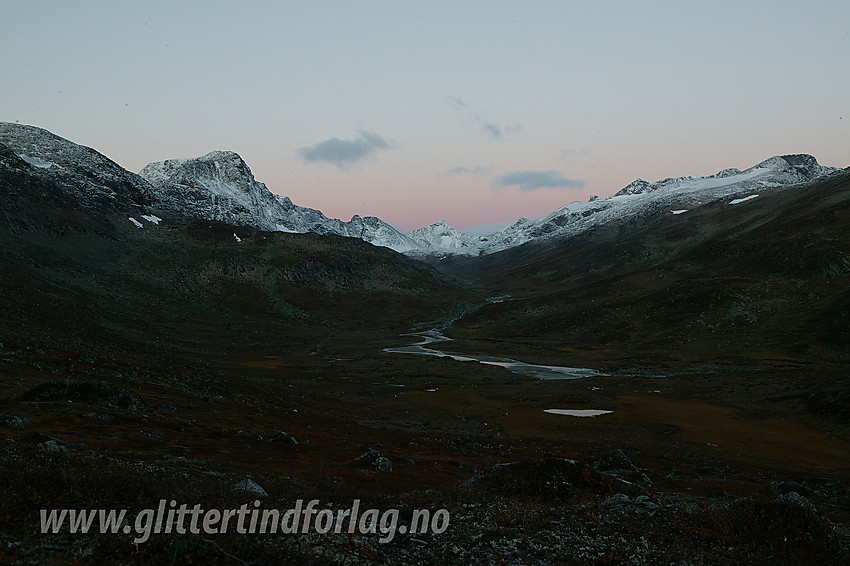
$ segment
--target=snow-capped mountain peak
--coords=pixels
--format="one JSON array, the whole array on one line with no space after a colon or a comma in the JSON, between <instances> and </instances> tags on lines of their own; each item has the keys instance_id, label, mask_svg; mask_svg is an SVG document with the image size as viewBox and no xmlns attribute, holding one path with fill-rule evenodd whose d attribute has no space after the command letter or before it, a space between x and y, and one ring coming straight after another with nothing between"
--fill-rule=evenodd
<instances>
[{"instance_id":1,"label":"snow-capped mountain peak","mask_svg":"<svg viewBox=\"0 0 850 566\"><path fill-rule=\"evenodd\" d=\"M610 197L568 204L539 219L518 222L487 238L482 249L485 254L522 244L529 241L555 237L569 237L605 223L635 216L676 210L678 214L700 204L744 193L754 193L767 188L789 186L810 181L839 169L820 165L812 155L796 154L773 157L745 170L730 167L712 175L675 177L653 182L637 179Z\"/></svg>"},{"instance_id":2,"label":"snow-capped mountain peak","mask_svg":"<svg viewBox=\"0 0 850 566\"><path fill-rule=\"evenodd\" d=\"M264 183L256 181L250 169L236 152L216 150L197 158L175 159L152 163L144 167L140 173L156 190L159 197L169 209L183 215L249 226L269 231L311 232L360 238L375 245L388 247L401 252L408 252L417 248L416 244L395 228L378 218L354 216L349 222L328 218L318 210L297 206L288 197L271 193Z\"/></svg>"},{"instance_id":3,"label":"snow-capped mountain peak","mask_svg":"<svg viewBox=\"0 0 850 566\"><path fill-rule=\"evenodd\" d=\"M615 194L615 196L638 194L649 192L656 189L656 186L640 178L638 178Z\"/></svg>"},{"instance_id":4,"label":"snow-capped mountain peak","mask_svg":"<svg viewBox=\"0 0 850 566\"><path fill-rule=\"evenodd\" d=\"M216 150L197 158L183 159L171 159L149 164L141 170L140 175L156 189L160 198L175 212L209 220L217 220L269 230L291 229L283 216L279 213L277 201L264 184L256 181L248 166L236 152Z\"/></svg>"},{"instance_id":5,"label":"snow-capped mountain peak","mask_svg":"<svg viewBox=\"0 0 850 566\"><path fill-rule=\"evenodd\" d=\"M471 255L479 253L482 243L481 239L458 230L452 227L443 219L428 226L416 229L408 233L409 237L419 244L422 249L435 253L439 252Z\"/></svg>"},{"instance_id":6,"label":"snow-capped mountain peak","mask_svg":"<svg viewBox=\"0 0 850 566\"><path fill-rule=\"evenodd\" d=\"M38 127L0 122L0 165L30 178L49 179L56 192L49 198L59 198L97 212L133 211L131 218L157 218L152 211L167 213L174 217L214 220L271 231L310 232L354 237L407 254L451 253L472 255L497 251L535 240L572 236L605 223L654 214L680 214L707 203L730 197L735 204L755 198L766 190L807 182L839 170L820 165L811 154L776 155L747 169L726 168L713 175L674 177L652 182L639 178L608 198L591 197L587 202L572 202L539 219L522 218L495 233L480 238L457 230L443 220L405 234L377 217L354 215L349 222L326 217L321 211L295 205L289 197L272 193L263 183L256 180L246 162L234 151L215 150L197 158L164 160L146 165L138 175L126 170L93 149L79 145Z\"/></svg>"},{"instance_id":7,"label":"snow-capped mountain peak","mask_svg":"<svg viewBox=\"0 0 850 566\"><path fill-rule=\"evenodd\" d=\"M613 195L615 197L648 193L662 189L684 189L717 188L759 178L767 182L775 182L783 185L807 181L830 172L835 169L821 166L813 156L805 154L795 154L793 155L775 156L743 171L736 168L729 168L712 175L697 177L692 176L674 177L654 182L648 182L642 179L637 179ZM777 178L771 181L768 177Z\"/></svg>"}]
</instances>

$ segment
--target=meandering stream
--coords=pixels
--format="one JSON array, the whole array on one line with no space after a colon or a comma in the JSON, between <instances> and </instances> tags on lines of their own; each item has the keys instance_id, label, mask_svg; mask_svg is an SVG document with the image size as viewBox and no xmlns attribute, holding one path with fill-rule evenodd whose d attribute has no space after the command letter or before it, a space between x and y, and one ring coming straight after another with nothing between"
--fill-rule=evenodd
<instances>
[{"instance_id":1,"label":"meandering stream","mask_svg":"<svg viewBox=\"0 0 850 566\"><path fill-rule=\"evenodd\" d=\"M440 357L448 357L461 362L477 362L482 364L502 367L512 372L519 374L546 380L576 379L593 376L601 375L599 371L592 369L530 364L511 359L482 355L470 355L449 353L428 347L432 344L451 341L451 338L446 337L437 328L423 332L413 333L405 335L421 337L421 341L409 346L383 348L384 352L433 356ZM451 320L444 328L448 327L455 320Z\"/></svg>"}]
</instances>

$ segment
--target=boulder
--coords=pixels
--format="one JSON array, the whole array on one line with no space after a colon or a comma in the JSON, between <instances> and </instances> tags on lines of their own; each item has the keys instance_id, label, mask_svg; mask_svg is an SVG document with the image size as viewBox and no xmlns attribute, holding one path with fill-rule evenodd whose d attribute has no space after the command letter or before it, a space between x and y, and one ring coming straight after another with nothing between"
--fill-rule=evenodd
<instances>
[{"instance_id":1,"label":"boulder","mask_svg":"<svg viewBox=\"0 0 850 566\"><path fill-rule=\"evenodd\" d=\"M392 472L392 464L390 460L382 455L380 452L374 449L369 449L369 450L354 460L355 464L372 469L376 471L385 472Z\"/></svg>"}]
</instances>

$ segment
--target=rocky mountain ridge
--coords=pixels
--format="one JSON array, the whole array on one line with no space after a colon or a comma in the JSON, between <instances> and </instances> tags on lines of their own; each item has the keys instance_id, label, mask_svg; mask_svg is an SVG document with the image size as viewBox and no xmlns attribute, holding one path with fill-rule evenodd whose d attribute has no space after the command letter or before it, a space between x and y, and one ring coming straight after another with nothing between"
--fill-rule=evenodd
<instances>
[{"instance_id":1,"label":"rocky mountain ridge","mask_svg":"<svg viewBox=\"0 0 850 566\"><path fill-rule=\"evenodd\" d=\"M0 122L0 145L5 146L3 165L11 171L25 171L27 176L55 181L55 185L61 187L63 200L87 210L104 213L125 212L139 216L154 214L190 219L213 220L270 231L329 234L360 238L370 243L403 252L417 250L421 246L400 231L378 218L355 215L349 222L327 218L320 211L296 205L287 197L271 193L264 183L256 181L249 167L236 152L216 150L197 158L169 160L147 164L138 175L129 171L93 149L77 144L38 127Z\"/></svg>"},{"instance_id":2,"label":"rocky mountain ridge","mask_svg":"<svg viewBox=\"0 0 850 566\"><path fill-rule=\"evenodd\" d=\"M183 218L213 220L270 231L327 234L354 237L410 255L478 255L492 253L535 240L572 236L610 222L628 221L638 215L666 213L682 214L695 207L724 198L747 194L753 199L757 191L807 182L835 172L837 168L821 166L812 155L800 154L773 157L743 171L736 168L725 169L713 175L677 177L653 182L638 179L607 198L592 197L586 202L573 202L539 219L522 219L490 236L476 237L455 229L443 221L405 233L376 217L355 215L349 222L326 217L321 211L294 204L289 197L271 193L265 184L256 180L245 161L236 152L216 150L196 158L167 160L148 164L137 174L128 171L96 151L76 144L40 128L18 124L0 123L0 142L31 168L31 174L56 179L66 196L85 208L113 211L131 209Z\"/></svg>"},{"instance_id":3,"label":"rocky mountain ridge","mask_svg":"<svg viewBox=\"0 0 850 566\"><path fill-rule=\"evenodd\" d=\"M443 220L414 230L406 234L419 245L422 250L437 252L442 252L466 255L477 255L481 248L481 239L456 229Z\"/></svg>"},{"instance_id":4,"label":"rocky mountain ridge","mask_svg":"<svg viewBox=\"0 0 850 566\"><path fill-rule=\"evenodd\" d=\"M611 196L603 199L593 198L586 202L573 202L539 219L522 219L498 232L481 240L481 253L492 253L535 240L573 236L611 222L628 221L642 215L661 214L682 214L694 208L726 198L730 199L730 204L738 204L734 197L745 194L754 199L759 191L787 187L816 180L836 172L841 169L820 165L812 155L796 154L773 157L743 171L735 168L725 169L714 175L677 177L653 182L637 179Z\"/></svg>"},{"instance_id":5,"label":"rocky mountain ridge","mask_svg":"<svg viewBox=\"0 0 850 566\"><path fill-rule=\"evenodd\" d=\"M140 176L150 183L157 192L161 204L176 214L252 227L263 230L305 233L332 234L359 238L375 245L387 247L400 252L407 252L418 247L402 233L377 217L361 217L355 214L349 222L328 218L318 210L295 205L289 197L271 193L264 183L256 181L250 169L237 153L229 151L214 151L197 158L168 160L149 164L142 169Z\"/></svg>"},{"instance_id":6,"label":"rocky mountain ridge","mask_svg":"<svg viewBox=\"0 0 850 566\"><path fill-rule=\"evenodd\" d=\"M128 171L95 150L73 143L46 130L32 126L0 122L0 142L21 160L31 167L27 173L39 177L48 177L56 180L56 184L68 198L75 200L83 208L113 211L127 208L148 206L154 203L156 196L151 186L136 174ZM20 170L20 163L13 166L4 159L4 165Z\"/></svg>"}]
</instances>

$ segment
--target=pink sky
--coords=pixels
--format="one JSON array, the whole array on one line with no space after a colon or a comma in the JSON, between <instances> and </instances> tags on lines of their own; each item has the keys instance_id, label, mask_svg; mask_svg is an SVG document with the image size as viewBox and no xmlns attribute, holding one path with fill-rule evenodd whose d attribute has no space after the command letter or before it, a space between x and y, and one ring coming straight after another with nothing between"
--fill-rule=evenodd
<instances>
[{"instance_id":1,"label":"pink sky","mask_svg":"<svg viewBox=\"0 0 850 566\"><path fill-rule=\"evenodd\" d=\"M206 3L153 1L141 3L6 2L0 22L0 52L21 54L5 60L0 120L35 125L102 152L132 172L153 161L200 156L214 149L237 151L270 191L290 196L295 203L347 221L353 214L374 215L408 230L443 219L458 228L544 215L572 201L612 194L639 176L650 181L674 176L711 174L728 167L746 168L774 155L809 152L827 166L850 165L850 2L681 2L629 2L433 3L276 2L246 1L211 10ZM560 181L525 193L515 186L494 190L491 183L505 174L548 176ZM480 174L442 175L459 168Z\"/></svg>"}]
</instances>

